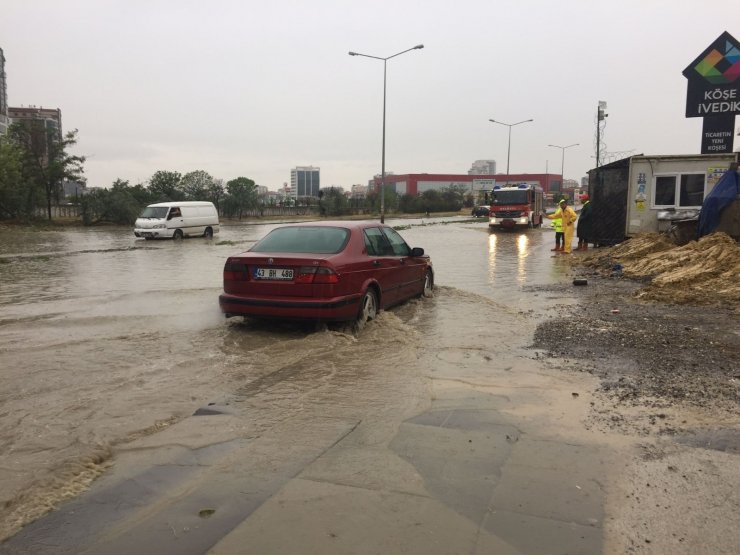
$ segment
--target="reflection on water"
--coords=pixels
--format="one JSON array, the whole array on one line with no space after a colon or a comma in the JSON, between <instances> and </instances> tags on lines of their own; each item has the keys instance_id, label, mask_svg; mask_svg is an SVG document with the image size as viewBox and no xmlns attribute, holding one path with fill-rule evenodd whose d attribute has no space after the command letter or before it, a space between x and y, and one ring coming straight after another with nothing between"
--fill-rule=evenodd
<instances>
[{"instance_id":1,"label":"reflection on water","mask_svg":"<svg viewBox=\"0 0 740 555\"><path fill-rule=\"evenodd\" d=\"M521 287L526 281L526 259L528 255L528 235L525 233L521 233L517 239L517 258L518 262L517 281Z\"/></svg>"},{"instance_id":2,"label":"reflection on water","mask_svg":"<svg viewBox=\"0 0 740 555\"><path fill-rule=\"evenodd\" d=\"M497 259L496 255L497 243L498 235L494 233L490 233L488 239L489 244L488 265L488 273L489 281L493 282L495 280L496 272L496 261Z\"/></svg>"},{"instance_id":3,"label":"reflection on water","mask_svg":"<svg viewBox=\"0 0 740 555\"><path fill-rule=\"evenodd\" d=\"M413 227L401 232L411 245L423 247L433 260L437 284L452 286L491 298L503 304L516 306L528 301L528 295L523 295L523 291L529 287L566 279L566 268L554 260L545 245L549 245L554 235L547 229L489 230L487 223L461 223L457 224L443 224Z\"/></svg>"},{"instance_id":4,"label":"reflection on water","mask_svg":"<svg viewBox=\"0 0 740 555\"><path fill-rule=\"evenodd\" d=\"M488 278L493 285L498 280L502 285L507 285L511 278L506 273L510 268L508 261L515 259L511 256L515 253L516 267L516 273L515 281L519 286L523 286L527 280L527 274L528 270L526 260L529 254L529 248L530 238L527 233L514 234L512 231L507 238L500 237L499 233L491 232L488 237ZM497 259L502 258L502 268L497 269ZM516 251L511 251L514 246ZM500 242L500 252L498 252L499 248Z\"/></svg>"}]
</instances>

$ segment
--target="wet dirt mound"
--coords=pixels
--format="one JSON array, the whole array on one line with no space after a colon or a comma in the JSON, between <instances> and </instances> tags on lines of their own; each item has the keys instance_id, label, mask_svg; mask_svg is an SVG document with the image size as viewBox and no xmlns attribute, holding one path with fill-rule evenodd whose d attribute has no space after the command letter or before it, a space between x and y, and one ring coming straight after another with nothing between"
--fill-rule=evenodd
<instances>
[{"instance_id":1,"label":"wet dirt mound","mask_svg":"<svg viewBox=\"0 0 740 555\"><path fill-rule=\"evenodd\" d=\"M592 254L579 262L585 266L599 269L604 274L649 281L648 285L636 293L636 298L680 304L724 305L740 311L740 281L736 278L740 272L740 245L729 236L721 232L712 234L682 246L676 246L667 237L657 234L647 234L638 236L612 248Z\"/></svg>"}]
</instances>

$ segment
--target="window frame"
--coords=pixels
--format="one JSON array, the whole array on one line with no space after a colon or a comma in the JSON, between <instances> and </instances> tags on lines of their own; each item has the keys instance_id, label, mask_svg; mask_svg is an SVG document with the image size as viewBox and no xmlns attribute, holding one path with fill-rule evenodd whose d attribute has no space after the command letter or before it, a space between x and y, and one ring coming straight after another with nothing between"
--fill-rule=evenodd
<instances>
[{"instance_id":1,"label":"window frame","mask_svg":"<svg viewBox=\"0 0 740 555\"><path fill-rule=\"evenodd\" d=\"M363 229L363 235L366 251L369 256L393 256L392 251L392 246L387 237L380 227L370 227ZM378 240L377 244L372 242L371 235L377 236ZM377 252L376 246L380 247L382 252Z\"/></svg>"},{"instance_id":2,"label":"window frame","mask_svg":"<svg viewBox=\"0 0 740 555\"><path fill-rule=\"evenodd\" d=\"M703 201L706 197L707 193L707 177L706 172L698 171L688 171L684 172L663 172L654 174L652 178L651 203L651 208L656 209L662 209L687 210L701 208ZM704 183L702 194L702 203L695 205L690 205L684 206L680 205L681 195L682 177L691 175L702 175ZM674 200L673 204L656 204L657 180L662 177L670 177L674 178Z\"/></svg>"},{"instance_id":3,"label":"window frame","mask_svg":"<svg viewBox=\"0 0 740 555\"><path fill-rule=\"evenodd\" d=\"M390 227L380 228L391 246L393 252L393 256L406 257L410 256L411 252L411 248L409 246L400 234ZM395 241L400 239L400 242Z\"/></svg>"}]
</instances>

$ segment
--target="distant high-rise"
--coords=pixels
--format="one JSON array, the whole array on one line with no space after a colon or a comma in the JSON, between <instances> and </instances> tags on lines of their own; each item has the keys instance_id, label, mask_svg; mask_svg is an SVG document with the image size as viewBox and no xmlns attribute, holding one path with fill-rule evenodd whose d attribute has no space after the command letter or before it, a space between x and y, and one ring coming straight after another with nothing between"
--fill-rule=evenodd
<instances>
[{"instance_id":1,"label":"distant high-rise","mask_svg":"<svg viewBox=\"0 0 740 555\"><path fill-rule=\"evenodd\" d=\"M320 169L312 166L297 167L291 170L291 187L294 192L296 198L305 197L318 197L320 188Z\"/></svg>"},{"instance_id":2,"label":"distant high-rise","mask_svg":"<svg viewBox=\"0 0 740 555\"><path fill-rule=\"evenodd\" d=\"M7 86L5 68L5 60L2 48L0 48L0 135L6 134L8 123L8 114L7 91Z\"/></svg>"},{"instance_id":3,"label":"distant high-rise","mask_svg":"<svg viewBox=\"0 0 740 555\"><path fill-rule=\"evenodd\" d=\"M468 175L494 175L496 172L496 160L476 160L472 165L471 169L468 171Z\"/></svg>"},{"instance_id":4,"label":"distant high-rise","mask_svg":"<svg viewBox=\"0 0 740 555\"><path fill-rule=\"evenodd\" d=\"M53 109L30 106L28 107L8 107L9 122L13 124L20 123L27 129L28 145L47 164L50 146L54 143L58 144L62 139L61 109Z\"/></svg>"},{"instance_id":5,"label":"distant high-rise","mask_svg":"<svg viewBox=\"0 0 740 555\"><path fill-rule=\"evenodd\" d=\"M10 123L29 122L42 122L44 127L48 130L52 130L59 141L62 137L62 131L61 110L58 108L47 108L32 106L26 107L8 107L7 112Z\"/></svg>"}]
</instances>

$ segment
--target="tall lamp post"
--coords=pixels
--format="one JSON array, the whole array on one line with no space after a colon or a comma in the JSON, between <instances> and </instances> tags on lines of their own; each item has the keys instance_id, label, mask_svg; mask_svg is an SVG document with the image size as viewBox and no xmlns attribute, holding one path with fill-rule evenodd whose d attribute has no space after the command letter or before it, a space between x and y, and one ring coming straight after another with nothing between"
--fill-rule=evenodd
<instances>
[{"instance_id":1,"label":"tall lamp post","mask_svg":"<svg viewBox=\"0 0 740 555\"><path fill-rule=\"evenodd\" d=\"M511 127L524 123L531 122L534 120L532 119L524 120L513 124L509 124L492 119L488 121L509 127L508 136L507 161L507 182L508 184L509 168L510 157L511 135Z\"/></svg>"},{"instance_id":2,"label":"tall lamp post","mask_svg":"<svg viewBox=\"0 0 740 555\"><path fill-rule=\"evenodd\" d=\"M350 51L349 56L358 56L371 58L383 61L384 65L383 92L383 111L382 134L382 156L381 179L381 223L384 223L385 211L384 195L385 187L385 139L386 117L386 77L387 61L393 58L410 51L424 48L423 43L410 48L387 57L382 57L364 54Z\"/></svg>"},{"instance_id":3,"label":"tall lamp post","mask_svg":"<svg viewBox=\"0 0 740 555\"><path fill-rule=\"evenodd\" d=\"M564 158L565 150L572 147L580 145L576 143L567 146L551 145L553 144L548 145L549 147L560 148L562 152L561 165L561 193L565 192L564 191Z\"/></svg>"}]
</instances>

